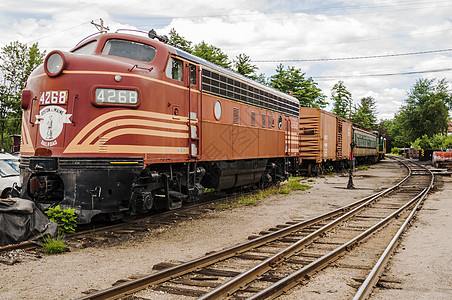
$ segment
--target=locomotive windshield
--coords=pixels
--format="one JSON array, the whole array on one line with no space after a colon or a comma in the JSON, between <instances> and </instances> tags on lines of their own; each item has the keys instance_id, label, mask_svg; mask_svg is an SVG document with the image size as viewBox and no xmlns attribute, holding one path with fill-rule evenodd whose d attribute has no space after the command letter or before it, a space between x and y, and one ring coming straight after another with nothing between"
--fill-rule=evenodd
<instances>
[{"instance_id":1,"label":"locomotive windshield","mask_svg":"<svg viewBox=\"0 0 452 300\"><path fill-rule=\"evenodd\" d=\"M93 54L94 51L96 47L97 43L97 41L94 41L90 42L73 51L73 53L82 54Z\"/></svg>"},{"instance_id":2,"label":"locomotive windshield","mask_svg":"<svg viewBox=\"0 0 452 300\"><path fill-rule=\"evenodd\" d=\"M149 45L137 42L125 40L117 39L111 39L106 42L104 47L102 51L102 54L115 56L127 58L136 60L148 63L152 61L156 54L156 49Z\"/></svg>"}]
</instances>

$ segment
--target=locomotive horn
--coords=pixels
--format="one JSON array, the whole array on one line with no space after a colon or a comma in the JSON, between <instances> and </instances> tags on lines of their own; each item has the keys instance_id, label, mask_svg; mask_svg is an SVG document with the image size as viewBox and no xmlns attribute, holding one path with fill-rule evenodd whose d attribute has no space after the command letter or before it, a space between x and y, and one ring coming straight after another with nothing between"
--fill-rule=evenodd
<instances>
[{"instance_id":1,"label":"locomotive horn","mask_svg":"<svg viewBox=\"0 0 452 300\"><path fill-rule=\"evenodd\" d=\"M161 35L157 35L156 31L153 29L151 29L148 34L149 38L153 38L152 39L156 38L161 42L165 43L165 45L168 41L168 37L165 35L159 36Z\"/></svg>"}]
</instances>

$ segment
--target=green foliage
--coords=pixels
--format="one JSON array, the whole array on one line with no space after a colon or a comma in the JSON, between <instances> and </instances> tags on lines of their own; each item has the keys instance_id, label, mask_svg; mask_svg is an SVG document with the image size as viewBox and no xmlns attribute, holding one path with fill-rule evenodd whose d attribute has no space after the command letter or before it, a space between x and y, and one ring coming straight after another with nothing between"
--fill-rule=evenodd
<instances>
[{"instance_id":1,"label":"green foliage","mask_svg":"<svg viewBox=\"0 0 452 300\"><path fill-rule=\"evenodd\" d=\"M391 150L391 154L398 155L399 155L399 149L397 147L393 147Z\"/></svg>"},{"instance_id":2,"label":"green foliage","mask_svg":"<svg viewBox=\"0 0 452 300\"><path fill-rule=\"evenodd\" d=\"M351 120L355 123L366 128L375 130L377 128L376 121L377 120L376 113L376 103L374 97L366 97L361 99L360 103L353 113Z\"/></svg>"},{"instance_id":3,"label":"green foliage","mask_svg":"<svg viewBox=\"0 0 452 300\"><path fill-rule=\"evenodd\" d=\"M54 208L49 207L45 212L48 217L49 217L50 221L56 222L59 226L59 233L61 234L74 233L77 225L77 217L74 209L69 208L65 209L61 209L59 205Z\"/></svg>"},{"instance_id":4,"label":"green foliage","mask_svg":"<svg viewBox=\"0 0 452 300\"><path fill-rule=\"evenodd\" d=\"M425 133L423 136L415 140L412 145L415 147L413 148L419 150L423 149L426 150L433 149L430 139Z\"/></svg>"},{"instance_id":5,"label":"green foliage","mask_svg":"<svg viewBox=\"0 0 452 300\"><path fill-rule=\"evenodd\" d=\"M350 118L350 113L352 101L352 96L350 92L346 88L343 81L340 81L334 85L331 91L331 97L333 101L333 106L332 113L344 118Z\"/></svg>"},{"instance_id":6,"label":"green foliage","mask_svg":"<svg viewBox=\"0 0 452 300\"><path fill-rule=\"evenodd\" d=\"M183 50L189 53L193 53L192 42L187 40L176 32L174 28L172 28L169 33L169 39L168 44Z\"/></svg>"},{"instance_id":7,"label":"green foliage","mask_svg":"<svg viewBox=\"0 0 452 300\"><path fill-rule=\"evenodd\" d=\"M229 69L231 68L231 64L228 60L228 55L221 51L221 49L216 47L212 45L209 45L203 41L202 42L194 46L192 54L193 54L208 61L223 67Z\"/></svg>"},{"instance_id":8,"label":"green foliage","mask_svg":"<svg viewBox=\"0 0 452 300\"><path fill-rule=\"evenodd\" d=\"M168 44L169 44L208 61L218 65L230 69L232 64L228 60L228 56L218 48L212 45L209 45L203 41L196 45L192 47L192 42L187 40L183 37L178 34L174 28L169 31L169 39Z\"/></svg>"},{"instance_id":9,"label":"green foliage","mask_svg":"<svg viewBox=\"0 0 452 300\"><path fill-rule=\"evenodd\" d=\"M62 236L58 236L55 239L48 236L43 237L43 243L42 245L45 251L45 253L52 254L58 254L67 251L67 247L65 244L64 239Z\"/></svg>"},{"instance_id":10,"label":"green foliage","mask_svg":"<svg viewBox=\"0 0 452 300\"><path fill-rule=\"evenodd\" d=\"M256 65L251 64L251 60L250 57L243 53L239 54L233 62L234 66L234 71L244 76L254 79L256 78L255 71L258 69Z\"/></svg>"},{"instance_id":11,"label":"green foliage","mask_svg":"<svg viewBox=\"0 0 452 300\"><path fill-rule=\"evenodd\" d=\"M292 95L299 100L301 106L308 107L324 108L327 104L326 97L318 87L316 82L311 78L305 78L305 74L301 70L294 67L288 67L284 70L284 66L281 64L276 67L276 74L270 77L269 85L278 90L284 93Z\"/></svg>"},{"instance_id":12,"label":"green foliage","mask_svg":"<svg viewBox=\"0 0 452 300\"><path fill-rule=\"evenodd\" d=\"M25 86L26 80L31 73L44 59L45 52L40 52L36 43L30 47L17 41L15 41L1 48L0 53L0 72L1 76L0 89L0 145L1 149L9 150L13 141L8 136L11 134L19 134L22 114L20 103L21 99L21 92Z\"/></svg>"},{"instance_id":13,"label":"green foliage","mask_svg":"<svg viewBox=\"0 0 452 300\"><path fill-rule=\"evenodd\" d=\"M412 144L413 148L419 150L423 149L426 150L439 150L443 149L444 150L448 148L452 148L452 136L450 136L439 134L437 134L430 138L426 135L424 135L421 137L415 140Z\"/></svg>"},{"instance_id":14,"label":"green foliage","mask_svg":"<svg viewBox=\"0 0 452 300\"><path fill-rule=\"evenodd\" d=\"M452 96L447 81L444 79L438 81L435 79L421 79L417 80L415 84L410 91L404 105L400 109L398 113L395 117L391 132L391 134L394 138L395 145L401 147L407 147L419 138L425 142L427 141L423 136L432 137L436 134L447 133L447 123L449 119L449 109L452 108Z\"/></svg>"}]
</instances>

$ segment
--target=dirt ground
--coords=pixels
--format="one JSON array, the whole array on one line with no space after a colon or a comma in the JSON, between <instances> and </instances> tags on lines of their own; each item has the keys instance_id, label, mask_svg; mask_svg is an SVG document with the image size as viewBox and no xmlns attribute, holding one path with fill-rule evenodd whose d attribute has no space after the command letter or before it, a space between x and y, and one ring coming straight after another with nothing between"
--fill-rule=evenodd
<instances>
[{"instance_id":1,"label":"dirt ground","mask_svg":"<svg viewBox=\"0 0 452 300\"><path fill-rule=\"evenodd\" d=\"M399 283L392 289L375 289L372 299L452 299L452 293L452 181L452 177L442 177L444 183L443 187L438 191L427 198L422 209L418 214L415 221L407 232L389 264L386 276Z\"/></svg>"},{"instance_id":2,"label":"dirt ground","mask_svg":"<svg viewBox=\"0 0 452 300\"><path fill-rule=\"evenodd\" d=\"M268 228L295 219L306 219L349 203L387 187L403 176L405 172L388 159L365 170L358 171L354 180L355 190L346 190L348 177L339 175L316 178L311 190L294 192L289 195L274 196L261 200L258 206L244 206L222 211L207 212L202 218L183 222L162 230L157 230L142 240L126 242L118 246L99 248L74 249L70 252L58 255L46 255L41 258L31 258L13 265L0 265L0 299L64 299L81 297L83 291L108 288L118 280L132 278L150 273L154 264L171 261L184 261L196 258L208 252L218 250L243 241L248 237ZM451 179L445 178L443 190L429 197L415 224L406 235L400 249L393 259L390 270L400 270L394 275L402 279L403 291L385 290L375 292L375 299L400 298L440 298L451 294L450 251L451 205L450 193L452 188ZM422 236L428 238L428 246L421 240Z\"/></svg>"}]
</instances>

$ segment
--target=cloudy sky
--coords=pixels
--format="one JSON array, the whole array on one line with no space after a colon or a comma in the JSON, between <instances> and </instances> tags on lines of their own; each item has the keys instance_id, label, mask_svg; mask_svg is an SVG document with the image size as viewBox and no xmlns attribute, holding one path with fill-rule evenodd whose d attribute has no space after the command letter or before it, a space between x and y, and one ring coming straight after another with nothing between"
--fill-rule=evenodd
<instances>
[{"instance_id":1,"label":"cloudy sky","mask_svg":"<svg viewBox=\"0 0 452 300\"><path fill-rule=\"evenodd\" d=\"M357 104L362 97L372 96L377 101L378 118L392 118L406 97L407 93L418 78L446 78L452 87L452 2L444 0L354 0L342 1L278 0L215 0L99 0L95 1L81 0L1 0L0 5L0 47L15 41L29 44L38 43L40 49L48 52L54 49L69 50L83 38L98 31L90 22L99 23L101 17L112 32L124 28L148 31L153 28L160 34L167 34L172 27L181 35L195 43L203 41L218 47L232 59L241 53L247 54L259 68L258 72L271 76L279 63L299 68L318 83L324 94L330 98L333 85L342 79Z\"/></svg>"}]
</instances>

